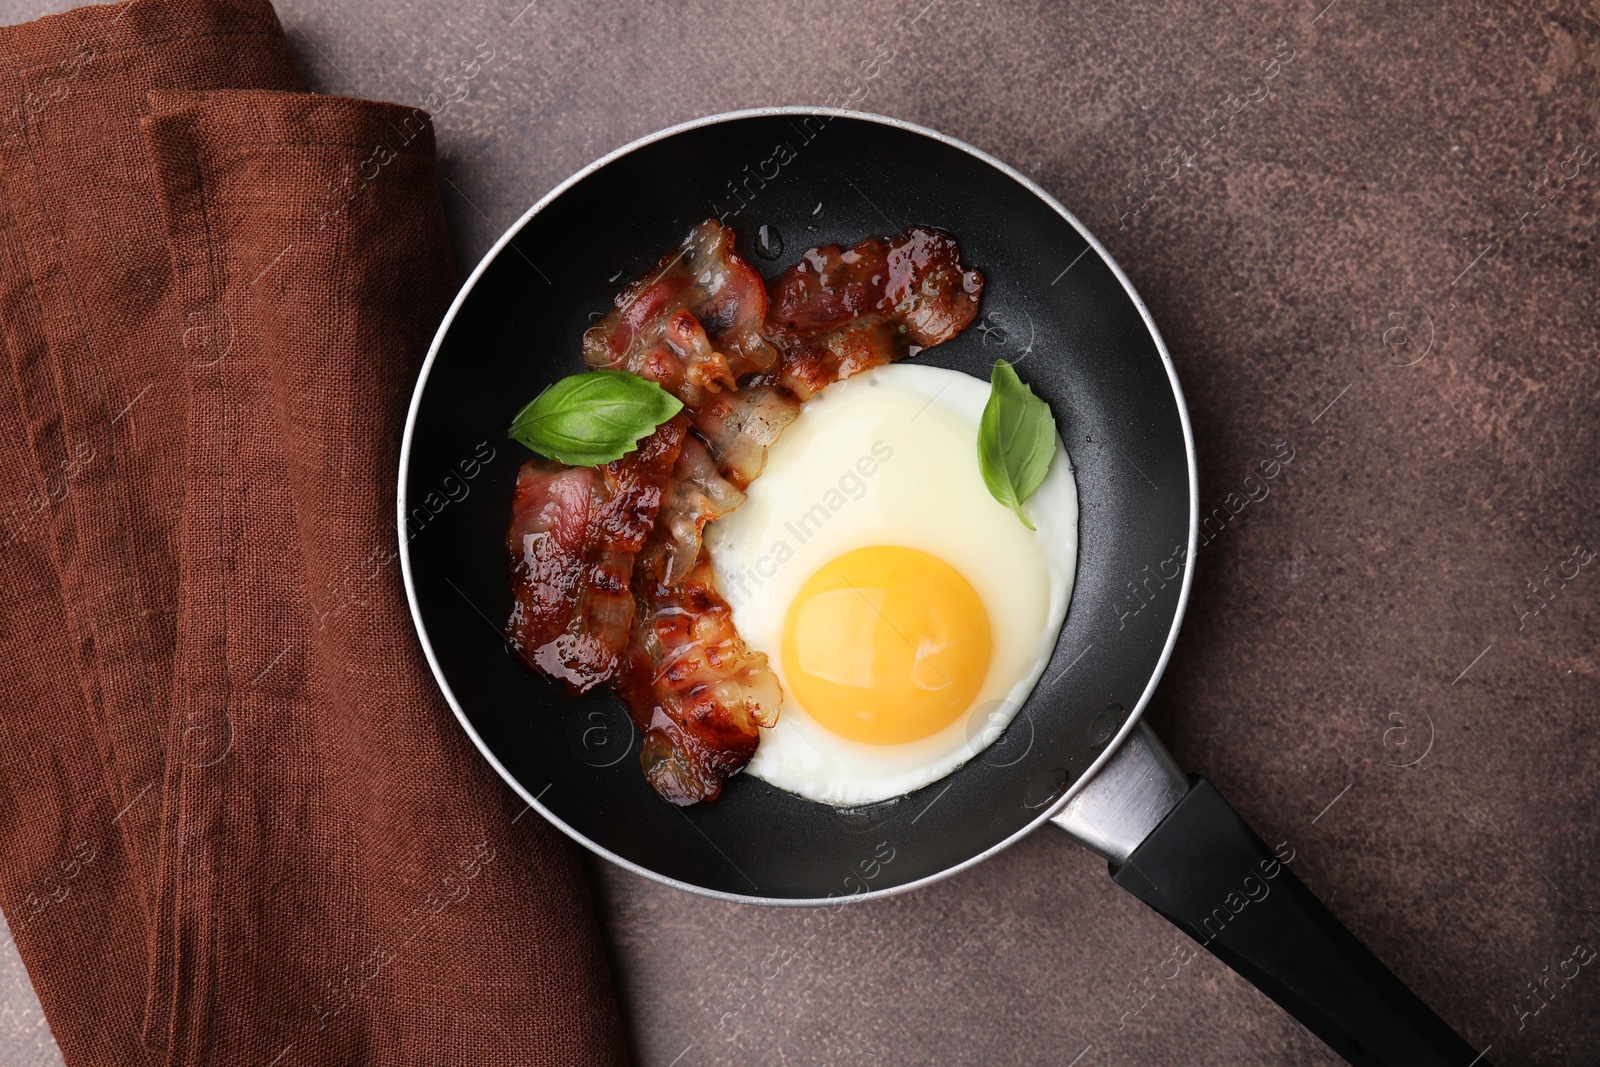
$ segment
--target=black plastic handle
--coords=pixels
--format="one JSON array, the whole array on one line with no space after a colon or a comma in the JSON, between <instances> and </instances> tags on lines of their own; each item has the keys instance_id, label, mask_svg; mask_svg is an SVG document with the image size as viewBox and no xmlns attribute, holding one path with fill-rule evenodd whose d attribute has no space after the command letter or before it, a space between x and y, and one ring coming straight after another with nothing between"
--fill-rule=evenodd
<instances>
[{"instance_id":1,"label":"black plastic handle","mask_svg":"<svg viewBox=\"0 0 1600 1067\"><path fill-rule=\"evenodd\" d=\"M1204 777L1191 776L1191 789L1123 864L1110 868L1113 879L1170 921L1253 984L1356 1067L1488 1067L1487 1062L1372 955L1299 880Z\"/></svg>"}]
</instances>

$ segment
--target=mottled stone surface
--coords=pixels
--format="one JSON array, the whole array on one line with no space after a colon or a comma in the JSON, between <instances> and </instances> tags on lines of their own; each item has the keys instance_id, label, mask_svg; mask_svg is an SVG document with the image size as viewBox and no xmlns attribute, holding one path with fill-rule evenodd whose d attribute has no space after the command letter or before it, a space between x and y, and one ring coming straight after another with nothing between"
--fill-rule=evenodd
<instances>
[{"instance_id":1,"label":"mottled stone surface","mask_svg":"<svg viewBox=\"0 0 1600 1067\"><path fill-rule=\"evenodd\" d=\"M934 127L984 148L1035 178L1089 224L1123 265L1167 338L1192 410L1205 509L1223 508L1257 461L1288 441L1296 461L1201 550L1187 625L1150 715L1181 762L1211 777L1269 840L1293 842L1298 873L1399 973L1496 1064L1584 1065L1600 1057L1600 973L1592 965L1542 1003L1527 988L1596 932L1600 565L1569 562L1580 539L1600 549L1600 378L1595 227L1600 211L1600 25L1591 9L1568 3L1140 2L716 5L689 0L661 4L288 0L280 6L308 80L317 90L422 103L436 93L447 202L463 274L529 203L591 158L662 126L732 107L839 100ZM830 915L708 903L597 863L596 876L638 1062L656 1067L754 1063L1320 1064L1332 1055L1208 956L1133 994L1184 941L1105 878L1103 864L1061 837L1041 833L969 873L915 893ZM0 1061L29 1066L56 1061L13 950L0 967ZM0 19L18 21L70 4L5 0ZM896 57L863 77L861 64L920 10L922 18L890 41Z\"/></svg>"}]
</instances>

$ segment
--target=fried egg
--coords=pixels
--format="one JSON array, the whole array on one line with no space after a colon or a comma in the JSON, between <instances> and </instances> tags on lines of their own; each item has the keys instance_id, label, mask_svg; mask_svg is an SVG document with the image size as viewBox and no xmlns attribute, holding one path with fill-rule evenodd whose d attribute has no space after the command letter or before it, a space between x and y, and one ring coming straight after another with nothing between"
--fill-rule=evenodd
<instances>
[{"instance_id":1,"label":"fried egg","mask_svg":"<svg viewBox=\"0 0 1600 1067\"><path fill-rule=\"evenodd\" d=\"M738 509L707 527L706 538L718 587L746 644L767 654L784 690L778 723L764 734L746 772L803 797L840 806L887 800L935 781L974 757L1000 735L1039 680L1052 654L1070 600L1078 551L1078 500L1070 461L1061 440L1045 481L1023 506L1035 531L989 494L978 469L977 435L990 384L964 373L928 366L894 363L830 385L810 400L770 450L765 469Z\"/></svg>"}]
</instances>

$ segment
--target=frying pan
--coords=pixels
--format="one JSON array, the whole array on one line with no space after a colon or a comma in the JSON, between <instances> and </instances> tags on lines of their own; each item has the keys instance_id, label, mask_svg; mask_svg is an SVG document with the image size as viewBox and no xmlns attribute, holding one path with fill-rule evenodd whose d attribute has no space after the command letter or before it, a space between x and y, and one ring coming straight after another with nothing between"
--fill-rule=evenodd
<instances>
[{"instance_id":1,"label":"frying pan","mask_svg":"<svg viewBox=\"0 0 1600 1067\"><path fill-rule=\"evenodd\" d=\"M1146 308L1108 252L1069 211L1020 173L960 141L889 118L819 108L773 108L710 116L643 138L586 167L538 202L479 263L442 322L416 386L402 448L397 502L403 570L418 635L441 688L474 744L531 808L589 849L635 872L705 896L754 904L818 905L901 893L966 868L1049 823L1107 858L1113 878L1245 976L1353 1064L1469 1065L1482 1059L1343 928L1203 778L1183 776L1140 717L1169 658L1190 590L1199 511L1193 436L1172 363ZM680 810L655 795L638 768L639 740L619 699L604 689L579 699L521 666L500 635L511 606L504 539L517 469L529 454L504 436L516 409L554 380L582 369L578 339L618 291L709 216L736 228L740 253L770 277L807 247L929 224L951 231L987 279L979 321L917 360L986 378L995 358L1006 357L1053 409L1077 474L1081 551L1070 609L1045 676L1001 737L949 777L894 800L846 810L808 801L744 775L733 778L717 801Z\"/></svg>"}]
</instances>

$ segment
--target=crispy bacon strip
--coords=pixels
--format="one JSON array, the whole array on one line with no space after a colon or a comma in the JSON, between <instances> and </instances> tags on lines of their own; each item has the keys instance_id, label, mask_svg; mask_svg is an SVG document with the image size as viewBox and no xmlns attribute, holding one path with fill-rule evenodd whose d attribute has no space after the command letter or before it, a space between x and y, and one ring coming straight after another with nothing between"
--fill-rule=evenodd
<instances>
[{"instance_id":1,"label":"crispy bacon strip","mask_svg":"<svg viewBox=\"0 0 1600 1067\"><path fill-rule=\"evenodd\" d=\"M686 577L700 555L703 529L706 523L727 514L744 501L745 494L721 476L705 445L691 435L686 438L661 504L655 539L661 542L665 550L663 580L669 586L676 586Z\"/></svg>"},{"instance_id":2,"label":"crispy bacon strip","mask_svg":"<svg viewBox=\"0 0 1600 1067\"><path fill-rule=\"evenodd\" d=\"M695 426L706 440L723 476L737 488L747 488L764 467L768 450L782 432L799 414L801 403L781 386L757 385L730 393L721 394L707 402L693 417Z\"/></svg>"},{"instance_id":3,"label":"crispy bacon strip","mask_svg":"<svg viewBox=\"0 0 1600 1067\"><path fill-rule=\"evenodd\" d=\"M671 483L687 435L688 421L680 415L659 427L635 452L597 468L570 468L542 460L528 461L519 472L508 535L514 605L506 636L529 666L566 684L574 693L585 693L612 676L629 635L634 609L630 584L635 556L657 521L665 487Z\"/></svg>"},{"instance_id":4,"label":"crispy bacon strip","mask_svg":"<svg viewBox=\"0 0 1600 1067\"><path fill-rule=\"evenodd\" d=\"M665 255L654 270L630 285L615 299L613 310L583 336L583 354L588 367L626 370L656 382L694 411L717 393L733 389L739 376L773 366L778 354L761 334L768 301L761 277L733 248L734 232L716 220L706 220L693 231L677 252Z\"/></svg>"},{"instance_id":5,"label":"crispy bacon strip","mask_svg":"<svg viewBox=\"0 0 1600 1067\"><path fill-rule=\"evenodd\" d=\"M802 402L830 383L916 353L954 337L975 318L984 283L981 271L961 267L959 246L949 233L915 225L893 239L867 238L847 251L836 245L808 250L797 264L774 279L770 286L766 331L782 355L772 372L756 376L755 383L780 385Z\"/></svg>"},{"instance_id":6,"label":"crispy bacon strip","mask_svg":"<svg viewBox=\"0 0 1600 1067\"><path fill-rule=\"evenodd\" d=\"M743 768L754 754L759 739L758 728L776 724L782 691L764 653L748 649L733 625L729 607L716 590L708 554L702 550L686 577L675 585L666 584L666 550L653 544L639 558L634 577L637 616L618 688L643 739L641 764L648 780L665 799L680 806L717 798L725 780Z\"/></svg>"}]
</instances>

